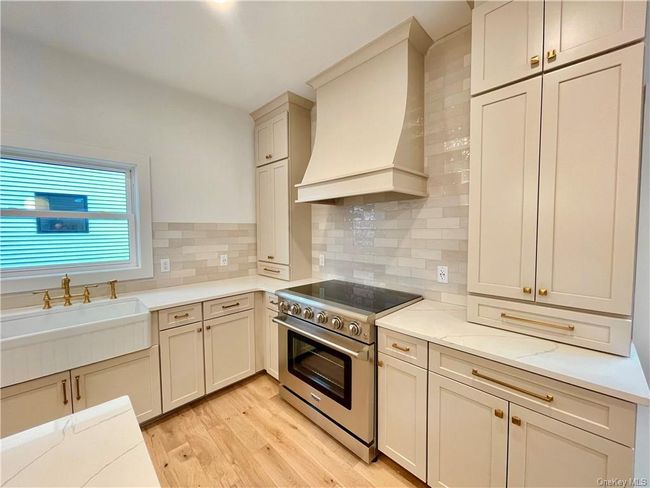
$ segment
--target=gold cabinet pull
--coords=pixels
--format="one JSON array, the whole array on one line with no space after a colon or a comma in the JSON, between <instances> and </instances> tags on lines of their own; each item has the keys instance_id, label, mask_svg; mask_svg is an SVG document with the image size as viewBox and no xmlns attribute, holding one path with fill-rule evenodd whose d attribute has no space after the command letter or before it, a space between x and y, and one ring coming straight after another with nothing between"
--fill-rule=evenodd
<instances>
[{"instance_id":1,"label":"gold cabinet pull","mask_svg":"<svg viewBox=\"0 0 650 488\"><path fill-rule=\"evenodd\" d=\"M68 404L67 391L67 380L65 379L62 380L63 400L63 404L66 405Z\"/></svg>"},{"instance_id":2,"label":"gold cabinet pull","mask_svg":"<svg viewBox=\"0 0 650 488\"><path fill-rule=\"evenodd\" d=\"M201 333L202 332L202 328L198 328L197 331L197 333Z\"/></svg>"},{"instance_id":3,"label":"gold cabinet pull","mask_svg":"<svg viewBox=\"0 0 650 488\"><path fill-rule=\"evenodd\" d=\"M377 363L378 367L382 367L384 366L384 362L382 360L378 360Z\"/></svg>"},{"instance_id":4,"label":"gold cabinet pull","mask_svg":"<svg viewBox=\"0 0 650 488\"><path fill-rule=\"evenodd\" d=\"M498 379L485 375L481 373L476 368L472 368L472 375L512 389L519 392L526 394L547 402L552 402L554 398L553 395L548 394L544 395L513 385L507 383Z\"/></svg>"},{"instance_id":5,"label":"gold cabinet pull","mask_svg":"<svg viewBox=\"0 0 650 488\"><path fill-rule=\"evenodd\" d=\"M540 57L539 55L535 55L530 58L530 63L533 67L539 64L540 62Z\"/></svg>"},{"instance_id":6,"label":"gold cabinet pull","mask_svg":"<svg viewBox=\"0 0 650 488\"><path fill-rule=\"evenodd\" d=\"M267 259L271 259L272 261L274 258L274 256L270 255L269 256L268 254Z\"/></svg>"},{"instance_id":7,"label":"gold cabinet pull","mask_svg":"<svg viewBox=\"0 0 650 488\"><path fill-rule=\"evenodd\" d=\"M79 400L81 399L80 388L80 376L78 375L76 376L75 377L76 395L76 399Z\"/></svg>"},{"instance_id":8,"label":"gold cabinet pull","mask_svg":"<svg viewBox=\"0 0 650 488\"><path fill-rule=\"evenodd\" d=\"M527 294L531 294L532 292L532 288L530 287L523 287L523 293Z\"/></svg>"},{"instance_id":9,"label":"gold cabinet pull","mask_svg":"<svg viewBox=\"0 0 650 488\"><path fill-rule=\"evenodd\" d=\"M209 325L207 325L206 328L206 330L211 330L211 326Z\"/></svg>"},{"instance_id":10,"label":"gold cabinet pull","mask_svg":"<svg viewBox=\"0 0 650 488\"><path fill-rule=\"evenodd\" d=\"M183 313L185 314L174 315L174 319L178 320L179 319L188 318L190 314L188 313Z\"/></svg>"},{"instance_id":11,"label":"gold cabinet pull","mask_svg":"<svg viewBox=\"0 0 650 488\"><path fill-rule=\"evenodd\" d=\"M548 290L545 288L540 288L538 291L539 295L542 296L547 296L548 294Z\"/></svg>"},{"instance_id":12,"label":"gold cabinet pull","mask_svg":"<svg viewBox=\"0 0 650 488\"><path fill-rule=\"evenodd\" d=\"M506 313L501 313L501 318L504 319L516 320L522 322L553 328L562 330L573 331L575 330L575 326L570 324L567 325L541 321L533 319L531 319L515 316L510 315Z\"/></svg>"},{"instance_id":13,"label":"gold cabinet pull","mask_svg":"<svg viewBox=\"0 0 650 488\"><path fill-rule=\"evenodd\" d=\"M240 302L236 302L236 303L228 305L222 305L222 309L228 309L233 308L239 306L240 306Z\"/></svg>"},{"instance_id":14,"label":"gold cabinet pull","mask_svg":"<svg viewBox=\"0 0 650 488\"><path fill-rule=\"evenodd\" d=\"M549 61L553 61L556 59L557 55L557 53L555 49L552 49L547 52L547 60Z\"/></svg>"},{"instance_id":15,"label":"gold cabinet pull","mask_svg":"<svg viewBox=\"0 0 650 488\"><path fill-rule=\"evenodd\" d=\"M277 301L270 300L270 302L269 303L273 305L278 305L279 302Z\"/></svg>"},{"instance_id":16,"label":"gold cabinet pull","mask_svg":"<svg viewBox=\"0 0 650 488\"><path fill-rule=\"evenodd\" d=\"M394 343L392 345L393 349L394 348L404 352L409 352L411 348L407 347L398 345L400 344Z\"/></svg>"},{"instance_id":17,"label":"gold cabinet pull","mask_svg":"<svg viewBox=\"0 0 650 488\"><path fill-rule=\"evenodd\" d=\"M504 413L503 410L499 409L495 409L494 414L495 416L499 418L503 418L504 417Z\"/></svg>"},{"instance_id":18,"label":"gold cabinet pull","mask_svg":"<svg viewBox=\"0 0 650 488\"><path fill-rule=\"evenodd\" d=\"M511 420L514 425L521 426L521 418L517 417L518 416L513 416Z\"/></svg>"},{"instance_id":19,"label":"gold cabinet pull","mask_svg":"<svg viewBox=\"0 0 650 488\"><path fill-rule=\"evenodd\" d=\"M264 271L276 273L280 273L280 270L275 269L271 269L266 267L262 269L264 270Z\"/></svg>"}]
</instances>

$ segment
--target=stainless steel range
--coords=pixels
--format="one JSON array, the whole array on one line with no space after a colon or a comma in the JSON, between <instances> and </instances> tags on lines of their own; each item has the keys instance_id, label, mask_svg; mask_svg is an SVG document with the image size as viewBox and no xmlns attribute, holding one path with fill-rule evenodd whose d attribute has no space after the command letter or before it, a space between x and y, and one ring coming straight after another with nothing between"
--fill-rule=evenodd
<instances>
[{"instance_id":1,"label":"stainless steel range","mask_svg":"<svg viewBox=\"0 0 650 488\"><path fill-rule=\"evenodd\" d=\"M376 347L375 340L376 336L375 319L423 299L418 295L337 280L331 280L279 290L279 314L274 320L279 326L279 376L283 398L365 461L370 462L376 457L376 370L375 365Z\"/></svg>"}]
</instances>

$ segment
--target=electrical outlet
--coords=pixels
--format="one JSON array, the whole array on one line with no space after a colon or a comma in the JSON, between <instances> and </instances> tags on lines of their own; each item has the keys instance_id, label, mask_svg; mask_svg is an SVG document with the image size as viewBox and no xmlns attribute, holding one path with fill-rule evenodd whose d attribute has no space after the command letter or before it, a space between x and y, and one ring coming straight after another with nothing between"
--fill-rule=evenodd
<instances>
[{"instance_id":1,"label":"electrical outlet","mask_svg":"<svg viewBox=\"0 0 650 488\"><path fill-rule=\"evenodd\" d=\"M448 283L448 267L446 266L437 266L437 282L442 283Z\"/></svg>"},{"instance_id":2,"label":"electrical outlet","mask_svg":"<svg viewBox=\"0 0 650 488\"><path fill-rule=\"evenodd\" d=\"M164 273L169 272L170 272L170 259L168 258L161 258L160 261L160 271Z\"/></svg>"},{"instance_id":3,"label":"electrical outlet","mask_svg":"<svg viewBox=\"0 0 650 488\"><path fill-rule=\"evenodd\" d=\"M319 266L323 267L324 265L325 267L325 256L324 254L320 254L319 257Z\"/></svg>"},{"instance_id":4,"label":"electrical outlet","mask_svg":"<svg viewBox=\"0 0 650 488\"><path fill-rule=\"evenodd\" d=\"M224 254L219 256L219 265L222 266L227 266L228 264L228 255L226 254Z\"/></svg>"}]
</instances>

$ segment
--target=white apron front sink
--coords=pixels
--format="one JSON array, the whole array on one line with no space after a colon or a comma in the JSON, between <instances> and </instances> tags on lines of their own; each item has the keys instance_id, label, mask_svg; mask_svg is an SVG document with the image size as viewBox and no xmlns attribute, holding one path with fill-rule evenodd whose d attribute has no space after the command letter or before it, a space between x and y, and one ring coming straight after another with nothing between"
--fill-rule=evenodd
<instances>
[{"instance_id":1,"label":"white apron front sink","mask_svg":"<svg viewBox=\"0 0 650 488\"><path fill-rule=\"evenodd\" d=\"M151 347L151 331L149 310L136 298L129 298L86 304L77 304L70 307L61 307L45 310L3 314L0 324L0 383L2 387L40 377Z\"/></svg>"}]
</instances>

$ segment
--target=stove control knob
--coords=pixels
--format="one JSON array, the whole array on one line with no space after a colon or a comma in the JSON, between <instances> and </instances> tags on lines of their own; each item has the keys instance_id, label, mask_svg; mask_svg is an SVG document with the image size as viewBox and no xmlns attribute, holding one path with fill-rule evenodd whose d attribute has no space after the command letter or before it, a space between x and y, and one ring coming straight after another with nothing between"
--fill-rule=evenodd
<instances>
[{"instance_id":1,"label":"stove control knob","mask_svg":"<svg viewBox=\"0 0 650 488\"><path fill-rule=\"evenodd\" d=\"M301 311L301 308L299 304L295 303L292 305L290 310L293 315L300 315Z\"/></svg>"},{"instance_id":2,"label":"stove control knob","mask_svg":"<svg viewBox=\"0 0 650 488\"><path fill-rule=\"evenodd\" d=\"M280 312L284 313L288 312L289 308L289 306L287 302L283 301L281 301L279 305L279 308Z\"/></svg>"},{"instance_id":3,"label":"stove control knob","mask_svg":"<svg viewBox=\"0 0 650 488\"><path fill-rule=\"evenodd\" d=\"M348 327L349 331L352 335L357 336L361 334L361 328L357 322L351 322Z\"/></svg>"},{"instance_id":4,"label":"stove control knob","mask_svg":"<svg viewBox=\"0 0 650 488\"><path fill-rule=\"evenodd\" d=\"M339 317L337 316L332 319L332 324L334 328L338 330L342 329L344 324L342 319Z\"/></svg>"},{"instance_id":5,"label":"stove control knob","mask_svg":"<svg viewBox=\"0 0 650 488\"><path fill-rule=\"evenodd\" d=\"M324 312L319 312L317 316L317 321L322 324L327 323L328 319L328 317L326 313Z\"/></svg>"},{"instance_id":6,"label":"stove control knob","mask_svg":"<svg viewBox=\"0 0 650 488\"><path fill-rule=\"evenodd\" d=\"M309 320L313 318L314 316L313 310L311 308L307 307L303 312L303 314L304 318Z\"/></svg>"}]
</instances>

